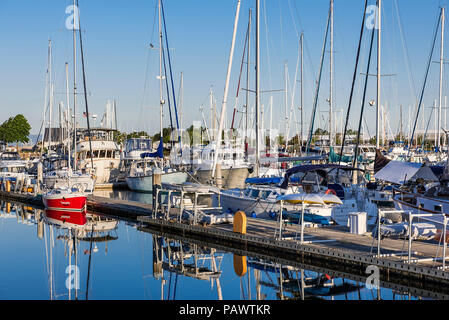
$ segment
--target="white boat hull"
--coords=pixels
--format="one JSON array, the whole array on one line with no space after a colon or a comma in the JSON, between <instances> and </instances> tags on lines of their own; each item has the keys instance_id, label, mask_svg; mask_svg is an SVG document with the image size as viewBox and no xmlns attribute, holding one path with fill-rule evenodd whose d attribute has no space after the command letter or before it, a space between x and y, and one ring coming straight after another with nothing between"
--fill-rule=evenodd
<instances>
[{"instance_id":1,"label":"white boat hull","mask_svg":"<svg viewBox=\"0 0 449 320\"><path fill-rule=\"evenodd\" d=\"M153 188L153 175L143 176L131 177L129 176L125 179L129 189L133 191L140 192L152 192ZM181 184L187 181L188 174L184 172L173 172L171 173L165 173L161 175L161 182L166 183Z\"/></svg>"}]
</instances>

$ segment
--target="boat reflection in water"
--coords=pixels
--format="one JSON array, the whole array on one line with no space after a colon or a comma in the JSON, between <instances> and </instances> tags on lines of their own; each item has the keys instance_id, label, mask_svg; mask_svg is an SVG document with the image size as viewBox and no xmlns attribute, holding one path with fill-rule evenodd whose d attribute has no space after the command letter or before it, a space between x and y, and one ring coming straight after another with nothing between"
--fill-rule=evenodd
<instances>
[{"instance_id":1,"label":"boat reflection in water","mask_svg":"<svg viewBox=\"0 0 449 320\"><path fill-rule=\"evenodd\" d=\"M91 260L92 254L98 252L97 243L117 240L118 236L112 236L109 232L116 231L118 224L117 220L109 218L78 211L72 212L64 210L53 210L47 209L44 211L40 211L36 213L38 224L38 237L45 240L45 250L49 264L47 265L49 277L50 300L62 296L55 294L55 278L53 273L54 265L53 248L56 234L56 240L60 240L64 243L65 257L68 257L68 265L65 271L69 276L66 280L65 284L68 294L68 299L71 300L73 290L75 299L79 299L80 279L79 260L81 251L86 256L88 256L88 265L86 291L82 298L88 300L89 288L89 281L91 270ZM89 249L81 250L81 241L85 241L89 242ZM47 226L49 240L47 244L47 238L46 229L43 223ZM107 253L107 244L104 251Z\"/></svg>"}]
</instances>

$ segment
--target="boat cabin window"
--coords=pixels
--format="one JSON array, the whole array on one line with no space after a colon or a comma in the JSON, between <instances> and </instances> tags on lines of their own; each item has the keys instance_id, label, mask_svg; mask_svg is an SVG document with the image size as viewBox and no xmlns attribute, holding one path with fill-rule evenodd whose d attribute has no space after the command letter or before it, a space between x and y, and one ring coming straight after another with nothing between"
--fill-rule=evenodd
<instances>
[{"instance_id":1,"label":"boat cabin window","mask_svg":"<svg viewBox=\"0 0 449 320\"><path fill-rule=\"evenodd\" d=\"M260 195L261 200L262 199L265 199L269 197L267 196L269 196L271 192L269 191L262 191Z\"/></svg>"},{"instance_id":2,"label":"boat cabin window","mask_svg":"<svg viewBox=\"0 0 449 320\"><path fill-rule=\"evenodd\" d=\"M100 150L99 154L99 158L106 158L106 150Z\"/></svg>"},{"instance_id":3,"label":"boat cabin window","mask_svg":"<svg viewBox=\"0 0 449 320\"><path fill-rule=\"evenodd\" d=\"M435 205L434 207L434 211L441 212L442 212L442 206L440 205Z\"/></svg>"},{"instance_id":4,"label":"boat cabin window","mask_svg":"<svg viewBox=\"0 0 449 320\"><path fill-rule=\"evenodd\" d=\"M256 189L253 189L251 193L251 197L256 198L260 195L259 194L260 191Z\"/></svg>"}]
</instances>

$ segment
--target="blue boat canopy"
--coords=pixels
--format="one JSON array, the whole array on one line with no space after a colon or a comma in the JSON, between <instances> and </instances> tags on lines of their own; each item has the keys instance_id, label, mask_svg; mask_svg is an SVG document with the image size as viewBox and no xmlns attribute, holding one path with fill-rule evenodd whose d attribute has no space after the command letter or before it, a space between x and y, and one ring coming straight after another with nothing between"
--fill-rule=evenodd
<instances>
[{"instance_id":1,"label":"blue boat canopy","mask_svg":"<svg viewBox=\"0 0 449 320\"><path fill-rule=\"evenodd\" d=\"M153 153L142 153L141 156L142 159L149 158L159 158L163 159L163 141L162 138L158 147L157 152Z\"/></svg>"},{"instance_id":2,"label":"blue boat canopy","mask_svg":"<svg viewBox=\"0 0 449 320\"><path fill-rule=\"evenodd\" d=\"M287 189L291 176L298 173L316 172L322 176L326 176L329 169L335 169L347 171L364 171L364 170L348 166L333 164L321 164L319 165L304 165L292 168L287 171L280 187L283 189Z\"/></svg>"}]
</instances>

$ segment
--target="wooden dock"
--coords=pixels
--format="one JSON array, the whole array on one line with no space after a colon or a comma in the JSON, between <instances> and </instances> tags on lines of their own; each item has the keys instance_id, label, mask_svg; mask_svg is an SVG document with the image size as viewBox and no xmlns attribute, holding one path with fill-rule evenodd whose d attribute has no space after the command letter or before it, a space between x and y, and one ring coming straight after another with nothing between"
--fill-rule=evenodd
<instances>
[{"instance_id":1,"label":"wooden dock","mask_svg":"<svg viewBox=\"0 0 449 320\"><path fill-rule=\"evenodd\" d=\"M193 241L232 252L248 255L260 255L267 259L280 259L285 262L318 267L355 275L363 279L368 278L367 268L372 265L379 268L381 282L393 283L401 286L417 288L449 295L449 273L438 268L442 263L429 260L441 255L441 249L434 243L412 241L412 263L407 263L407 240L381 239L381 256L377 257L377 239L373 239L370 234L362 235L350 234L346 228L337 227L315 228L305 228L303 245L298 242L299 230L298 225L287 225L284 229L282 241L275 234L279 227L278 222L258 219L247 218L247 234L234 234L232 225L228 224L208 226L190 225L176 222L180 210L172 207L170 220L152 217L153 209L152 205L122 200L90 196L88 200L89 212L103 214L117 219L141 222L139 230L169 237ZM0 198L34 205L42 208L42 202L38 196L10 193L0 190Z\"/></svg>"}]
</instances>

